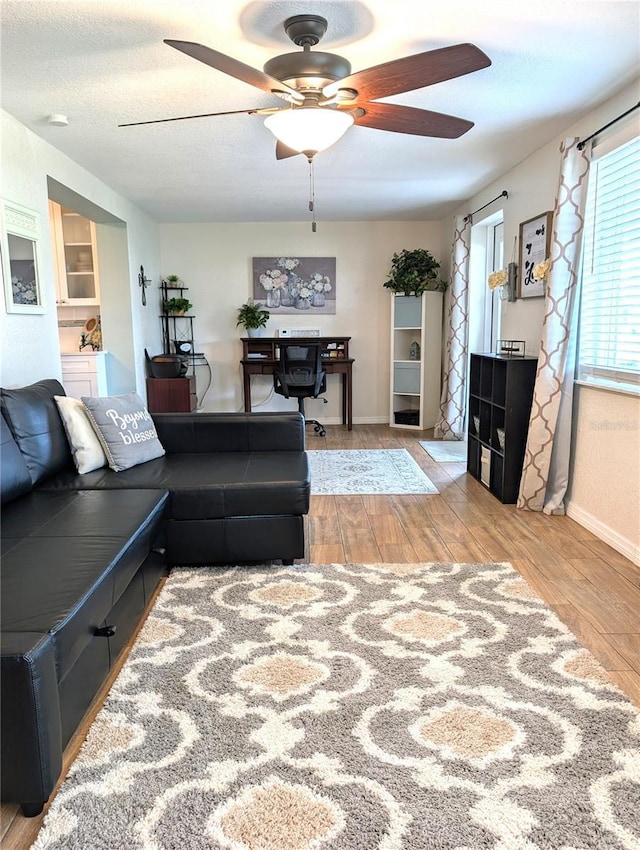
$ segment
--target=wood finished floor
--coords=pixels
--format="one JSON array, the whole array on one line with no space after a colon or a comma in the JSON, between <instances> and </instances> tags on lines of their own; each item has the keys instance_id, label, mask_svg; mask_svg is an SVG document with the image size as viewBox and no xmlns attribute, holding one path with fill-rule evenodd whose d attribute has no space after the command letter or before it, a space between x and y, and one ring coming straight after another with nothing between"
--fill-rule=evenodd
<instances>
[{"instance_id":1,"label":"wood finished floor","mask_svg":"<svg viewBox=\"0 0 640 850\"><path fill-rule=\"evenodd\" d=\"M464 464L438 464L419 446L418 439L430 439L431 432L415 432L374 425L354 427L352 433L339 426L328 426L326 439L319 438L309 428L308 449L347 449L406 448L437 487L440 495L313 496L307 523L307 557L309 563L454 561L510 561L611 675L613 681L640 707L640 569L568 517L550 517L516 510L514 506L500 504L488 491L466 473ZM44 816L26 819L14 804L1 804L0 841L4 850L25 850L35 840ZM65 751L64 774L71 764L125 657L124 654Z\"/></svg>"}]
</instances>

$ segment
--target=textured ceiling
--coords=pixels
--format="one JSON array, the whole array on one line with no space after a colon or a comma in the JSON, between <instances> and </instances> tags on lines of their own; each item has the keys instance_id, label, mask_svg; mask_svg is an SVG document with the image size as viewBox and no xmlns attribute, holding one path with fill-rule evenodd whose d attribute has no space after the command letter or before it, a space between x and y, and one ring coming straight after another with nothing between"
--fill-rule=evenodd
<instances>
[{"instance_id":1,"label":"textured ceiling","mask_svg":"<svg viewBox=\"0 0 640 850\"><path fill-rule=\"evenodd\" d=\"M118 123L274 105L273 97L208 67L163 44L164 37L201 42L259 69L274 55L297 50L281 29L285 17L308 12L325 16L330 26L318 49L345 55L355 72L399 57L462 42L473 42L493 60L489 69L392 98L388 101L448 113L476 122L474 128L459 140L437 140L353 126L334 147L315 157L315 193L318 220L403 220L440 218L634 79L640 60L640 4L634 0L517 0L449 0L438 4L416 0L333 1L149 0L1 0L1 106L28 127L160 221L307 221L309 174L304 156L275 161L274 140L259 116L234 115L139 127L117 128ZM45 120L50 113L62 113L70 119L67 127L50 127Z\"/></svg>"}]
</instances>

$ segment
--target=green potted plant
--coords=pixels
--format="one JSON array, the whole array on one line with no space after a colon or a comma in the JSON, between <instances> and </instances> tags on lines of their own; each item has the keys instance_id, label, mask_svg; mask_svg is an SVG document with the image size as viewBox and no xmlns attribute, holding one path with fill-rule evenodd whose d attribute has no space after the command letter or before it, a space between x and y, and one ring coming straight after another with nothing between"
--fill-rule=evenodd
<instances>
[{"instance_id":1,"label":"green potted plant","mask_svg":"<svg viewBox=\"0 0 640 850\"><path fill-rule=\"evenodd\" d=\"M406 249L398 253L394 252L388 279L383 285L397 294L420 296L424 291L446 291L447 283L438 277L439 264L427 249Z\"/></svg>"},{"instance_id":2,"label":"green potted plant","mask_svg":"<svg viewBox=\"0 0 640 850\"><path fill-rule=\"evenodd\" d=\"M236 327L243 326L246 330L249 337L259 336L261 329L265 327L270 315L269 311L264 309L261 305L254 302L253 299L250 299L238 309Z\"/></svg>"},{"instance_id":3,"label":"green potted plant","mask_svg":"<svg viewBox=\"0 0 640 850\"><path fill-rule=\"evenodd\" d=\"M163 309L166 314L173 315L184 315L193 305L188 299L181 297L178 297L169 299L163 301Z\"/></svg>"},{"instance_id":4,"label":"green potted plant","mask_svg":"<svg viewBox=\"0 0 640 850\"><path fill-rule=\"evenodd\" d=\"M164 283L169 285L173 287L178 287L180 283L180 279L178 275L172 274L171 275L167 275L165 279L164 278Z\"/></svg>"}]
</instances>

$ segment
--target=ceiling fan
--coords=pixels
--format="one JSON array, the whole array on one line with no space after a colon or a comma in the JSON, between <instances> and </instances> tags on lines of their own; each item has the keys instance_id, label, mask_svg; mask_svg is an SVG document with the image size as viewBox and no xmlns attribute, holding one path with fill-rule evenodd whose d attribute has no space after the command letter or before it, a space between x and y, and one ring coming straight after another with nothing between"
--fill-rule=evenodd
<instances>
[{"instance_id":1,"label":"ceiling fan","mask_svg":"<svg viewBox=\"0 0 640 850\"><path fill-rule=\"evenodd\" d=\"M264 123L277 138L276 158L281 159L302 153L309 159L335 142L353 125L407 134L450 139L458 138L473 127L473 122L442 113L389 103L378 103L378 99L418 89L474 72L490 65L491 61L476 45L464 43L408 56L353 73L349 62L340 55L311 50L325 34L329 22L319 15L303 14L285 19L284 28L287 35L302 51L283 54L270 59L260 71L204 45L165 38L166 44L228 75L287 101L285 106L246 109L121 124L122 127L242 113L268 116Z\"/></svg>"}]
</instances>

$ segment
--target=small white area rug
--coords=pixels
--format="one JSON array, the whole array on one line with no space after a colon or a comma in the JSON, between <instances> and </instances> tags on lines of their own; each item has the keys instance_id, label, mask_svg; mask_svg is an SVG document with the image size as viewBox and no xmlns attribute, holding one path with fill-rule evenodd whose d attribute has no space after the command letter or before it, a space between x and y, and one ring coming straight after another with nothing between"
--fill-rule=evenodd
<instances>
[{"instance_id":1,"label":"small white area rug","mask_svg":"<svg viewBox=\"0 0 640 850\"><path fill-rule=\"evenodd\" d=\"M437 440L439 441L419 441L421 446L430 456L434 460L439 463L448 462L466 462L467 458L467 441L461 441Z\"/></svg>"},{"instance_id":2,"label":"small white area rug","mask_svg":"<svg viewBox=\"0 0 640 850\"><path fill-rule=\"evenodd\" d=\"M404 449L395 450L313 450L308 452L311 471L311 490L314 495L375 494L438 494L437 489L408 452Z\"/></svg>"}]
</instances>

